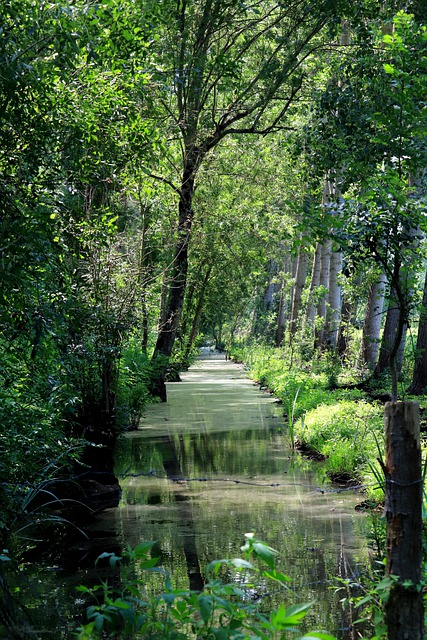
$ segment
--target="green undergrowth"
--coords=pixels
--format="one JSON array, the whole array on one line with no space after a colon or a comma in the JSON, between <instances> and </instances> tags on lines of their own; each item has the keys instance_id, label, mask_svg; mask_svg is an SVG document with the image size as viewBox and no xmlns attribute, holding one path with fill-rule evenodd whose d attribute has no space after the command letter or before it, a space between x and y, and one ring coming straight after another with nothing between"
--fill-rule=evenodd
<instances>
[{"instance_id":1,"label":"green undergrowth","mask_svg":"<svg viewBox=\"0 0 427 640\"><path fill-rule=\"evenodd\" d=\"M383 439L383 407L377 403L368 401L361 390L353 388L329 388L331 379L328 360L318 364L317 369L299 366L290 367L286 353L282 349L260 346L252 346L237 350L236 356L245 363L252 378L270 390L282 402L284 415L288 420L291 441L298 442L306 448L320 453L326 457L325 469L332 478L339 476L354 480L364 485L370 499L381 500L383 496L381 484L381 470L377 459L381 457L380 452L384 450Z\"/></svg>"},{"instance_id":2,"label":"green undergrowth","mask_svg":"<svg viewBox=\"0 0 427 640\"><path fill-rule=\"evenodd\" d=\"M238 350L239 355L247 367L252 378L262 386L268 387L283 404L286 416L289 409L293 409L293 419L299 418L307 411L315 408L321 404L333 404L340 400L357 400L363 397L362 392L357 389L328 389L329 377L327 371L321 371L305 370L301 367L290 368L284 351L270 347L260 347L256 346Z\"/></svg>"},{"instance_id":3,"label":"green undergrowth","mask_svg":"<svg viewBox=\"0 0 427 640\"><path fill-rule=\"evenodd\" d=\"M362 400L353 401L347 400L339 400L332 404L321 404L314 409L307 411L297 422L295 426L296 437L308 447L326 456L326 470L334 477L353 478L363 483L369 498L380 501L383 497L383 490L380 467L377 458L381 457L381 453L384 449L383 434L383 409L380 405Z\"/></svg>"}]
</instances>

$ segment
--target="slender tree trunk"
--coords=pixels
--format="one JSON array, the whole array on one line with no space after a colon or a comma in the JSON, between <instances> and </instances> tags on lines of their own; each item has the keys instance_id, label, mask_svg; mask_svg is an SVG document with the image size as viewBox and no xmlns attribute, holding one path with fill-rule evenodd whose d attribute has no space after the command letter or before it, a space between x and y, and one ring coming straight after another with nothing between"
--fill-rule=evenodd
<instances>
[{"instance_id":1,"label":"slender tree trunk","mask_svg":"<svg viewBox=\"0 0 427 640\"><path fill-rule=\"evenodd\" d=\"M197 278L193 278L192 282L187 285L186 293L185 295L184 308L182 314L182 318L179 329L179 334L181 338L181 344L186 336L188 323L190 318L190 312L196 292L197 286Z\"/></svg>"},{"instance_id":2,"label":"slender tree trunk","mask_svg":"<svg viewBox=\"0 0 427 640\"><path fill-rule=\"evenodd\" d=\"M337 345L338 333L340 324L341 306L342 302L341 297L341 285L339 281L339 277L342 271L342 251L331 251L328 291L328 303L329 307L327 315L326 336L326 343L331 347L335 349Z\"/></svg>"},{"instance_id":3,"label":"slender tree trunk","mask_svg":"<svg viewBox=\"0 0 427 640\"><path fill-rule=\"evenodd\" d=\"M337 347L339 356L343 359L348 351L349 345L350 339L349 341L350 330L353 314L354 316L354 309L353 307L345 296L343 296L342 302L340 322L337 340Z\"/></svg>"},{"instance_id":4,"label":"slender tree trunk","mask_svg":"<svg viewBox=\"0 0 427 640\"><path fill-rule=\"evenodd\" d=\"M317 315L322 318L323 324L317 331L316 342L318 346L324 346L325 340L325 326L327 314L327 299L329 282L330 266L332 247L332 241L328 239L322 243L320 270L320 275L319 286L323 287L324 291L317 307Z\"/></svg>"},{"instance_id":5,"label":"slender tree trunk","mask_svg":"<svg viewBox=\"0 0 427 640\"><path fill-rule=\"evenodd\" d=\"M383 334L378 361L374 373L375 377L379 376L388 369L391 369L393 365L395 369L394 374L397 376L400 372L402 364L407 326L405 311L399 303L395 288L392 286Z\"/></svg>"},{"instance_id":6,"label":"slender tree trunk","mask_svg":"<svg viewBox=\"0 0 427 640\"><path fill-rule=\"evenodd\" d=\"M290 300L289 321L290 323L293 316L293 305L294 299L295 285L297 273L299 253L297 255L292 257L291 269L292 283L289 300Z\"/></svg>"},{"instance_id":7,"label":"slender tree trunk","mask_svg":"<svg viewBox=\"0 0 427 640\"><path fill-rule=\"evenodd\" d=\"M175 249L172 273L170 278L169 293L165 313L165 320L160 328L152 359L156 376L152 379L151 392L160 398L162 402L166 402L166 391L165 380L169 357L171 356L178 328L183 305L187 281L189 241L194 214L192 207L194 192L195 173L201 160L189 153L184 166L183 177L179 197L179 208L178 235Z\"/></svg>"},{"instance_id":8,"label":"slender tree trunk","mask_svg":"<svg viewBox=\"0 0 427 640\"><path fill-rule=\"evenodd\" d=\"M169 270L165 270L163 274L161 288L159 309L159 313L157 329L158 333L160 332L162 328L166 321L166 310L168 289L167 285L168 271Z\"/></svg>"},{"instance_id":9,"label":"slender tree trunk","mask_svg":"<svg viewBox=\"0 0 427 640\"><path fill-rule=\"evenodd\" d=\"M274 295L277 290L277 285L273 280L276 275L277 271L277 266L274 260L269 260L268 266L269 272L269 281L264 293L263 300L263 312L266 313L272 309L274 301Z\"/></svg>"},{"instance_id":10,"label":"slender tree trunk","mask_svg":"<svg viewBox=\"0 0 427 640\"><path fill-rule=\"evenodd\" d=\"M386 277L383 272L376 281L371 286L369 291L365 314L362 337L361 358L363 363L369 367L369 369L374 370L376 365L379 348L381 323L384 303L385 293Z\"/></svg>"},{"instance_id":11,"label":"slender tree trunk","mask_svg":"<svg viewBox=\"0 0 427 640\"><path fill-rule=\"evenodd\" d=\"M426 274L423 295L422 305L419 320L417 340L415 360L412 381L407 393L415 395L420 395L424 393L427 386L427 272Z\"/></svg>"},{"instance_id":12,"label":"slender tree trunk","mask_svg":"<svg viewBox=\"0 0 427 640\"><path fill-rule=\"evenodd\" d=\"M279 303L278 307L277 320L277 325L275 337L275 346L280 347L283 341L286 325L286 304L285 297L284 282L282 281L280 292Z\"/></svg>"},{"instance_id":13,"label":"slender tree trunk","mask_svg":"<svg viewBox=\"0 0 427 640\"><path fill-rule=\"evenodd\" d=\"M291 310L289 330L290 332L289 338L291 343L297 330L298 330L299 318L302 306L302 295L306 280L307 274L307 269L308 255L305 247L301 245L299 247L296 265L295 282L293 288L293 296Z\"/></svg>"},{"instance_id":14,"label":"slender tree trunk","mask_svg":"<svg viewBox=\"0 0 427 640\"><path fill-rule=\"evenodd\" d=\"M401 255L398 251L394 257L393 269L390 276L391 288L389 305L378 362L374 373L375 377L380 374L389 366L392 379L392 400L397 400L397 389L398 377L402 367L408 322L410 302L412 295L412 289L410 283L413 270L413 257L420 243L420 228L411 227L408 236L413 239L407 250L411 249L412 257L408 253ZM392 317L391 326L388 327L389 312ZM387 271L386 265L384 264L385 270Z\"/></svg>"},{"instance_id":15,"label":"slender tree trunk","mask_svg":"<svg viewBox=\"0 0 427 640\"><path fill-rule=\"evenodd\" d=\"M316 315L316 304L314 300L315 292L319 286L320 282L321 267L322 245L318 242L317 242L313 260L309 290L309 303L307 309L306 321L309 326L314 328Z\"/></svg>"},{"instance_id":16,"label":"slender tree trunk","mask_svg":"<svg viewBox=\"0 0 427 640\"><path fill-rule=\"evenodd\" d=\"M280 286L277 282L278 267L274 260L269 260L267 265L268 275L268 279L263 294L262 303L254 307L254 317L252 331L253 334L265 338L271 338L275 328L272 324L273 313L277 307L277 301L274 295L280 290Z\"/></svg>"},{"instance_id":17,"label":"slender tree trunk","mask_svg":"<svg viewBox=\"0 0 427 640\"><path fill-rule=\"evenodd\" d=\"M343 259L341 250L332 249L330 264L330 268L328 289L328 302L329 308L327 314L327 321L325 329L326 335L326 344L335 351L338 346L339 334L341 323L341 314L343 302L342 297L342 287L340 281L340 276L342 272L342 267ZM324 196L325 204L333 194L336 200L339 196L336 180L333 184L327 179L325 186ZM342 20L341 25L341 29L339 41L341 46L348 46L350 43L350 34L348 26L346 22ZM339 215L338 210L335 215Z\"/></svg>"},{"instance_id":18,"label":"slender tree trunk","mask_svg":"<svg viewBox=\"0 0 427 640\"><path fill-rule=\"evenodd\" d=\"M277 325L275 339L275 344L278 348L281 346L283 341L286 327L287 311L287 289L285 280L286 280L285 276L282 276L281 280L279 301L277 317ZM286 256L284 261L283 268L283 273L285 274L290 272L289 256Z\"/></svg>"},{"instance_id":19,"label":"slender tree trunk","mask_svg":"<svg viewBox=\"0 0 427 640\"><path fill-rule=\"evenodd\" d=\"M142 319L142 331L141 348L143 353L145 354L147 353L148 339L148 312L146 300L145 289L144 290L141 301Z\"/></svg>"}]
</instances>

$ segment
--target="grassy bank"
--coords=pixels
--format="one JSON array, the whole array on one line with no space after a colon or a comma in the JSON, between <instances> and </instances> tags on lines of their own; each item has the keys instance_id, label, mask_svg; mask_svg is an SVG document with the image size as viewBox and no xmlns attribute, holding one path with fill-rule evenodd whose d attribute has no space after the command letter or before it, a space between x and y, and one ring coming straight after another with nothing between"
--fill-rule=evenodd
<instances>
[{"instance_id":1,"label":"grassy bank","mask_svg":"<svg viewBox=\"0 0 427 640\"><path fill-rule=\"evenodd\" d=\"M245 363L250 376L262 386L268 389L281 401L285 418L288 423L290 442L325 456L325 471L330 478L352 479L364 486L368 498L376 501L382 499L383 493L380 485L380 470L378 459L384 448L383 423L383 406L368 399L362 391L352 388L332 388L331 380L336 383L336 369L326 359L310 369L290 368L282 350L263 346L249 346L233 350L232 356Z\"/></svg>"}]
</instances>

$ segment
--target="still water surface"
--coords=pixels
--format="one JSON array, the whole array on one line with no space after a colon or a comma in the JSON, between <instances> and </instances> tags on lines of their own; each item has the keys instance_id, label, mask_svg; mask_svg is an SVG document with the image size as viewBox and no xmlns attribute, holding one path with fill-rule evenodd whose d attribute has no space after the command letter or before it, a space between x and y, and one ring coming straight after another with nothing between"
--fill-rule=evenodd
<instances>
[{"instance_id":1,"label":"still water surface","mask_svg":"<svg viewBox=\"0 0 427 640\"><path fill-rule=\"evenodd\" d=\"M156 550L177 587L200 588L205 564L214 559L238 556L246 532L254 531L258 537L280 551L278 566L292 579L290 591L285 594L274 586L267 599L273 607L284 601L291 603L316 600L308 621L310 627L327 629L342 638L352 638L348 615L340 611L333 587L335 577L353 577L368 561L364 516L353 510L361 496L351 491L339 492L324 481L323 464L303 460L291 451L281 411L272 396L260 390L245 374L243 368L207 351L182 378L182 383L168 383L168 403L150 406L138 431L127 434L120 444L117 459L117 472L121 479L123 494L120 508L106 511L97 522L93 531L109 532L119 545L134 545L142 541L157 540Z\"/></svg>"},{"instance_id":2,"label":"still water surface","mask_svg":"<svg viewBox=\"0 0 427 640\"><path fill-rule=\"evenodd\" d=\"M206 351L179 383L168 383L168 402L149 407L138 431L126 434L117 450L117 471L123 490L120 506L103 512L86 527L90 543L77 536L77 542L65 548L65 563L48 566L37 563L21 583L20 592L26 603L26 611L19 607L15 616L21 627L26 624L27 612L34 633L18 637L61 640L75 637L75 627L84 620L85 604L74 589L76 585L100 582L93 568L94 557L104 551L118 553L143 541L156 541L155 554L170 572L174 586L181 588L202 588L205 566L212 560L239 556L245 533L252 532L280 552L277 568L292 578L290 589L286 591L274 585L257 584L254 595L266 610L284 604L315 601L307 620L307 628L328 630L344 640L356 638L351 627L351 613L341 611L335 591L336 577L354 577L369 562L364 517L353 509L361 497L350 491L340 492L324 481L323 464L305 460L291 451L281 411L273 397L262 391L247 378L242 366L225 361L224 357ZM0 624L0 639L10 638L9 631ZM159 587L158 581L146 587L152 591ZM113 580L120 584L120 577L114 574ZM228 575L227 579L238 580L238 576Z\"/></svg>"}]
</instances>

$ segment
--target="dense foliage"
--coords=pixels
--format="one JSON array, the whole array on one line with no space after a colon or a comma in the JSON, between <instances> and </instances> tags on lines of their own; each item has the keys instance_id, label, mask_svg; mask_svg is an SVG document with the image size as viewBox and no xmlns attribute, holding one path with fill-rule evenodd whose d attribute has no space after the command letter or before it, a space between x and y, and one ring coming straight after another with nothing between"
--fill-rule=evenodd
<instances>
[{"instance_id":1,"label":"dense foliage","mask_svg":"<svg viewBox=\"0 0 427 640\"><path fill-rule=\"evenodd\" d=\"M95 484L114 484L112 450L121 432L138 426L143 409L155 394L165 401L165 380L189 365L203 340L238 356L240 345L258 344L258 353L244 352L258 379L282 398L291 430L313 447L322 449L311 425L321 423L326 455L340 440L341 459L335 465L343 471L377 476L367 462L376 449L377 408L366 405L360 390L396 399L408 389L422 397L427 387L426 270L425 260L427 40L424 2L298 2L219 0L62 2L38 3L31 0L8 0L0 6L0 494L0 539L9 544L44 503L58 503L61 481L89 474ZM350 460L351 443L364 439L355 459ZM342 426L351 401L356 409L343 432ZM87 499L86 488L72 498Z\"/></svg>"}]
</instances>

